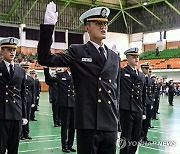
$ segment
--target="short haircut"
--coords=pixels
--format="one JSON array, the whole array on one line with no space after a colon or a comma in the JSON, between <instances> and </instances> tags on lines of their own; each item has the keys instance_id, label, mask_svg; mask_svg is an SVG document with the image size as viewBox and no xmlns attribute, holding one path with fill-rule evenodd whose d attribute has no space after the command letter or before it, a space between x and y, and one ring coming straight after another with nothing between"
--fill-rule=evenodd
<instances>
[{"instance_id":1,"label":"short haircut","mask_svg":"<svg viewBox=\"0 0 180 154\"><path fill-rule=\"evenodd\" d=\"M84 25L87 26L85 25L91 26L91 22L85 22Z\"/></svg>"}]
</instances>

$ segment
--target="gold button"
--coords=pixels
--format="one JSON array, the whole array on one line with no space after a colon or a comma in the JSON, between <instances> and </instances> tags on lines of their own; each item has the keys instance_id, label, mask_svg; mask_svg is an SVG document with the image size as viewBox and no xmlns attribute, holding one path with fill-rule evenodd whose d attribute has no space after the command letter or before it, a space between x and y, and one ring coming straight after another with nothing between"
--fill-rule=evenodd
<instances>
[{"instance_id":1,"label":"gold button","mask_svg":"<svg viewBox=\"0 0 180 154\"><path fill-rule=\"evenodd\" d=\"M136 92L139 93L139 91Z\"/></svg>"},{"instance_id":2,"label":"gold button","mask_svg":"<svg viewBox=\"0 0 180 154\"><path fill-rule=\"evenodd\" d=\"M111 104L111 101L108 101L108 104Z\"/></svg>"},{"instance_id":3,"label":"gold button","mask_svg":"<svg viewBox=\"0 0 180 154\"><path fill-rule=\"evenodd\" d=\"M133 85L134 87L134 84Z\"/></svg>"},{"instance_id":4,"label":"gold button","mask_svg":"<svg viewBox=\"0 0 180 154\"><path fill-rule=\"evenodd\" d=\"M6 95L8 95L8 92L6 92Z\"/></svg>"},{"instance_id":5,"label":"gold button","mask_svg":"<svg viewBox=\"0 0 180 154\"><path fill-rule=\"evenodd\" d=\"M15 100L12 102L15 103Z\"/></svg>"},{"instance_id":6,"label":"gold button","mask_svg":"<svg viewBox=\"0 0 180 154\"><path fill-rule=\"evenodd\" d=\"M8 85L6 85L6 88L8 88Z\"/></svg>"},{"instance_id":7,"label":"gold button","mask_svg":"<svg viewBox=\"0 0 180 154\"><path fill-rule=\"evenodd\" d=\"M101 80L101 77L99 77L99 80Z\"/></svg>"},{"instance_id":8,"label":"gold button","mask_svg":"<svg viewBox=\"0 0 180 154\"><path fill-rule=\"evenodd\" d=\"M14 91L16 88L17 87L14 87Z\"/></svg>"},{"instance_id":9,"label":"gold button","mask_svg":"<svg viewBox=\"0 0 180 154\"><path fill-rule=\"evenodd\" d=\"M98 99L98 102L101 103L101 99Z\"/></svg>"},{"instance_id":10,"label":"gold button","mask_svg":"<svg viewBox=\"0 0 180 154\"><path fill-rule=\"evenodd\" d=\"M74 89L72 92L74 93Z\"/></svg>"},{"instance_id":11,"label":"gold button","mask_svg":"<svg viewBox=\"0 0 180 154\"><path fill-rule=\"evenodd\" d=\"M137 99L139 98L137 97L136 97Z\"/></svg>"},{"instance_id":12,"label":"gold button","mask_svg":"<svg viewBox=\"0 0 180 154\"><path fill-rule=\"evenodd\" d=\"M134 89L131 90L134 91Z\"/></svg>"},{"instance_id":13,"label":"gold button","mask_svg":"<svg viewBox=\"0 0 180 154\"><path fill-rule=\"evenodd\" d=\"M7 98L6 101L7 102L8 102Z\"/></svg>"},{"instance_id":14,"label":"gold button","mask_svg":"<svg viewBox=\"0 0 180 154\"><path fill-rule=\"evenodd\" d=\"M26 94L28 94L27 91Z\"/></svg>"},{"instance_id":15,"label":"gold button","mask_svg":"<svg viewBox=\"0 0 180 154\"><path fill-rule=\"evenodd\" d=\"M133 96L134 95L130 96L133 97Z\"/></svg>"},{"instance_id":16,"label":"gold button","mask_svg":"<svg viewBox=\"0 0 180 154\"><path fill-rule=\"evenodd\" d=\"M113 82L111 81L113 80L109 79L109 83Z\"/></svg>"},{"instance_id":17,"label":"gold button","mask_svg":"<svg viewBox=\"0 0 180 154\"><path fill-rule=\"evenodd\" d=\"M70 90L67 91L70 92Z\"/></svg>"},{"instance_id":18,"label":"gold button","mask_svg":"<svg viewBox=\"0 0 180 154\"><path fill-rule=\"evenodd\" d=\"M72 95L73 97L75 96L73 95Z\"/></svg>"},{"instance_id":19,"label":"gold button","mask_svg":"<svg viewBox=\"0 0 180 154\"><path fill-rule=\"evenodd\" d=\"M151 93L151 89L149 92Z\"/></svg>"},{"instance_id":20,"label":"gold button","mask_svg":"<svg viewBox=\"0 0 180 154\"><path fill-rule=\"evenodd\" d=\"M69 86L70 88L70 85Z\"/></svg>"},{"instance_id":21,"label":"gold button","mask_svg":"<svg viewBox=\"0 0 180 154\"><path fill-rule=\"evenodd\" d=\"M70 94L67 95L70 96Z\"/></svg>"},{"instance_id":22,"label":"gold button","mask_svg":"<svg viewBox=\"0 0 180 154\"><path fill-rule=\"evenodd\" d=\"M111 92L111 90L108 90L109 95Z\"/></svg>"},{"instance_id":23,"label":"gold button","mask_svg":"<svg viewBox=\"0 0 180 154\"><path fill-rule=\"evenodd\" d=\"M99 92L103 91L101 90L103 89L99 88Z\"/></svg>"},{"instance_id":24,"label":"gold button","mask_svg":"<svg viewBox=\"0 0 180 154\"><path fill-rule=\"evenodd\" d=\"M12 95L15 96L15 94Z\"/></svg>"}]
</instances>

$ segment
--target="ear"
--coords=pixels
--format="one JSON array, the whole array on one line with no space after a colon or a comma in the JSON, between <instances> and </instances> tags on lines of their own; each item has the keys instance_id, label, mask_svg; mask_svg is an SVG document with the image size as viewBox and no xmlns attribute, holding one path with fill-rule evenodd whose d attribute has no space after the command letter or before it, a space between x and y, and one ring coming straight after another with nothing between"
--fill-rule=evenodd
<instances>
[{"instance_id":1,"label":"ear","mask_svg":"<svg viewBox=\"0 0 180 154\"><path fill-rule=\"evenodd\" d=\"M3 53L4 51L3 47L2 49L1 47L0 53Z\"/></svg>"},{"instance_id":2,"label":"ear","mask_svg":"<svg viewBox=\"0 0 180 154\"><path fill-rule=\"evenodd\" d=\"M90 29L88 28L90 28L89 25L85 25L84 28L86 32L89 32Z\"/></svg>"}]
</instances>

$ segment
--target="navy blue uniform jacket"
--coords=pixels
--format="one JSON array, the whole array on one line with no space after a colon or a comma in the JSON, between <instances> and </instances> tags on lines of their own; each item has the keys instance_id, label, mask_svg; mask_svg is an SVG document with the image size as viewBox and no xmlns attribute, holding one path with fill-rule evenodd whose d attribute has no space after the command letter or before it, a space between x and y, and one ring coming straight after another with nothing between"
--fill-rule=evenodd
<instances>
[{"instance_id":1,"label":"navy blue uniform jacket","mask_svg":"<svg viewBox=\"0 0 180 154\"><path fill-rule=\"evenodd\" d=\"M50 48L52 43L52 37L54 26L52 25L41 25L40 30L40 40L38 46L38 63L45 66L56 67L70 67L73 79L76 97L75 98L75 127L78 129L89 129L111 131L118 131L118 114L120 90L120 75L119 77L120 60L119 56L111 50L106 47L107 53L107 59L105 64L103 65L101 56L93 44L89 42L83 45L71 45L68 49L61 53L51 54Z\"/></svg>"},{"instance_id":2,"label":"navy blue uniform jacket","mask_svg":"<svg viewBox=\"0 0 180 154\"><path fill-rule=\"evenodd\" d=\"M26 118L27 117L26 112L26 105L25 107L26 102L25 83L25 71L19 66L15 64L14 67L14 73L12 77L9 76L9 73L3 60L1 63L0 61L0 120L22 120L22 118Z\"/></svg>"}]
</instances>

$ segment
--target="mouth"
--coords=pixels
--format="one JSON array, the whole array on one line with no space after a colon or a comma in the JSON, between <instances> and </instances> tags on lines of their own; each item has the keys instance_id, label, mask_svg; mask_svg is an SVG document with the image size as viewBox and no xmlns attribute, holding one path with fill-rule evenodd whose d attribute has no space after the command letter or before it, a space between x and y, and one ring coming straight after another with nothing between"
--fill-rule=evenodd
<instances>
[{"instance_id":1,"label":"mouth","mask_svg":"<svg viewBox=\"0 0 180 154\"><path fill-rule=\"evenodd\" d=\"M14 55L10 55L11 58L14 58Z\"/></svg>"}]
</instances>

